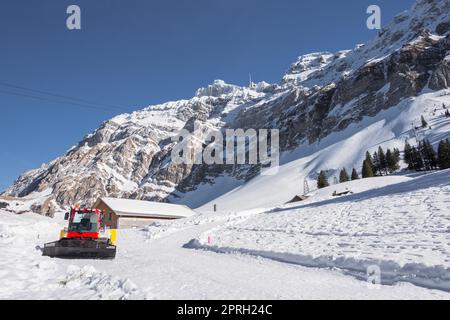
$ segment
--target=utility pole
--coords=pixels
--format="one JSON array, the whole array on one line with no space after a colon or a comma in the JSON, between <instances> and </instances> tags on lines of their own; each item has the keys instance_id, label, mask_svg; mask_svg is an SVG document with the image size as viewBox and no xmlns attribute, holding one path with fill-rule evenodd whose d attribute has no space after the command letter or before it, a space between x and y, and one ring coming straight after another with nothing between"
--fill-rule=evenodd
<instances>
[{"instance_id":1,"label":"utility pole","mask_svg":"<svg viewBox=\"0 0 450 320\"><path fill-rule=\"evenodd\" d=\"M306 178L304 180L304 195L306 195L310 193L310 190L308 182Z\"/></svg>"},{"instance_id":2,"label":"utility pole","mask_svg":"<svg viewBox=\"0 0 450 320\"><path fill-rule=\"evenodd\" d=\"M414 136L416 141L416 145L420 144L419 143L419 141L416 129L413 122L411 123Z\"/></svg>"},{"instance_id":3,"label":"utility pole","mask_svg":"<svg viewBox=\"0 0 450 320\"><path fill-rule=\"evenodd\" d=\"M253 82L251 73L249 73L249 87L250 89L254 89L256 87L254 83Z\"/></svg>"}]
</instances>

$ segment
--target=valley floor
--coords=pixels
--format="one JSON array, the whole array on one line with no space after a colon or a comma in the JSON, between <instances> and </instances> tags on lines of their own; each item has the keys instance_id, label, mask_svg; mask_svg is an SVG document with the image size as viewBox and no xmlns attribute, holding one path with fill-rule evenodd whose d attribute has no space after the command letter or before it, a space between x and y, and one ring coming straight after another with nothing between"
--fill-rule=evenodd
<instances>
[{"instance_id":1,"label":"valley floor","mask_svg":"<svg viewBox=\"0 0 450 320\"><path fill-rule=\"evenodd\" d=\"M243 212L205 213L195 217L168 223L158 223L139 230L119 230L118 255L114 261L53 259L41 256L40 247L47 242L54 241L64 223L59 215L55 220L28 213L19 215L0 210L0 299L450 299L449 287L450 247L450 170L416 177L386 177L373 181L374 190L368 190L367 182L358 181L338 186L354 191L353 195L335 198L330 195L335 187L317 191L306 203L288 205L268 210L263 209ZM374 264L380 267L383 286L369 285L366 280L366 267Z\"/></svg>"}]
</instances>

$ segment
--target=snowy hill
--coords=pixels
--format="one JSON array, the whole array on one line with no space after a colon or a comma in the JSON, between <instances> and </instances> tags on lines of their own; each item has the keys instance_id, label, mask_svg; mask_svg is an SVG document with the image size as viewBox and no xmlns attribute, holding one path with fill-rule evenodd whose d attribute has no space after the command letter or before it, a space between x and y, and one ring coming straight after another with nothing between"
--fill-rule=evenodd
<instances>
[{"instance_id":1,"label":"snowy hill","mask_svg":"<svg viewBox=\"0 0 450 320\"><path fill-rule=\"evenodd\" d=\"M61 214L55 219L27 213L18 215L0 210L0 265L3 269L0 273L0 299L256 299L450 299L450 280L449 220L450 170L417 176L393 176L354 181L320 190L305 202L287 205L273 209L197 215L186 219L156 222L142 229L118 230L118 253L115 261L54 259L42 256L42 244L55 240L63 223ZM380 266L382 285L375 290L366 281L366 268L372 265ZM333 198L332 191L351 189L355 194Z\"/></svg>"},{"instance_id":2,"label":"snowy hill","mask_svg":"<svg viewBox=\"0 0 450 320\"><path fill-rule=\"evenodd\" d=\"M365 151L379 145L388 146L400 146L402 139L411 138L411 122L417 123L423 113L432 124L432 129L422 133L430 138L445 137L448 131L448 122L439 115L440 104L449 105L447 88L450 82L450 25L450 2L446 0L418 0L410 10L399 15L373 40L364 45L334 53L321 52L302 56L292 65L279 84L258 83L247 88L228 84L219 80L207 87L199 89L191 99L165 103L128 114L120 115L108 121L59 158L37 169L23 174L3 195L25 197L33 193L43 195L42 202L32 207L35 212L52 215L61 207L77 203L91 205L97 197L104 196L165 201L188 204L193 207L202 206L227 192L232 192L216 201L224 209L236 207L243 198L251 197L253 201L241 203L243 207L280 205L291 196L300 192L304 178L313 180L318 170L327 169L332 173L342 167L359 167ZM187 165L174 163L170 155L175 143L170 139L183 128L192 131L194 122L200 122L203 128L224 130L228 128L279 129L283 168L277 177L259 177L260 167L256 165ZM269 182L285 191L282 195L277 195L263 187ZM260 191L246 191L239 195L239 190L249 190L257 185Z\"/></svg>"},{"instance_id":3,"label":"snowy hill","mask_svg":"<svg viewBox=\"0 0 450 320\"><path fill-rule=\"evenodd\" d=\"M306 143L291 152L284 154L278 174L271 176L260 176L201 207L200 210L210 211L215 203L220 211L239 210L244 210L252 208L271 208L285 203L290 200L296 195L303 194L304 179L306 179L311 189L316 189L316 183L317 175L320 170L327 170L331 182L333 176L338 178L340 169L345 168L350 172L352 168L356 168L360 173L366 151L373 153L380 146L403 150L405 139L415 143L415 134L420 139L429 139L436 148L440 140L450 137L450 119L445 117L442 103L450 104L450 90L442 90L402 101L399 105L381 112L374 117L365 117L361 122L350 125L347 129L329 136L317 143L312 145ZM420 118L423 114L429 121L430 128L415 131L413 127L420 126Z\"/></svg>"},{"instance_id":4,"label":"snowy hill","mask_svg":"<svg viewBox=\"0 0 450 320\"><path fill-rule=\"evenodd\" d=\"M448 213L450 212L450 170L446 170L412 177L395 176L360 180L322 189L306 201L282 206L248 218L243 221L230 222L207 231L187 246L223 253L238 252L311 267L328 268L337 268L360 279L366 279L367 268L373 264L381 269L381 280L383 284L393 284L399 282L409 282L421 286L450 291L450 225ZM347 189L352 190L354 194L338 197L332 197L333 190L341 191Z\"/></svg>"}]
</instances>

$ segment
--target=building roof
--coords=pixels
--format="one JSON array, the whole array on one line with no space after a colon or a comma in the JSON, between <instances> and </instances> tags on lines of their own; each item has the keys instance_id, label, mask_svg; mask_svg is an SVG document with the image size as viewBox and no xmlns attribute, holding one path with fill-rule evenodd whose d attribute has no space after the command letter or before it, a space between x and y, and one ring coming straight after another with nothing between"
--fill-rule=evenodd
<instances>
[{"instance_id":1,"label":"building roof","mask_svg":"<svg viewBox=\"0 0 450 320\"><path fill-rule=\"evenodd\" d=\"M97 201L95 206L98 206L100 202L104 203L119 216L165 218L181 218L193 216L197 213L185 205L180 205L156 202L137 200L124 199L106 198L101 198Z\"/></svg>"},{"instance_id":2,"label":"building roof","mask_svg":"<svg viewBox=\"0 0 450 320\"><path fill-rule=\"evenodd\" d=\"M296 195L293 199L287 202L286 204L297 202L303 201L308 199L311 196L305 195Z\"/></svg>"}]
</instances>

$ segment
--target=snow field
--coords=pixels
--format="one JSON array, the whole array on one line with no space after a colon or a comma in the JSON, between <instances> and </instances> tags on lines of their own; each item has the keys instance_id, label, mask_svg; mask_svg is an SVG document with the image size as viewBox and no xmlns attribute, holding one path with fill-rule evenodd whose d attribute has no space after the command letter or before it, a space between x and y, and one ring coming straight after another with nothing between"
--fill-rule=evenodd
<instances>
[{"instance_id":1,"label":"snow field","mask_svg":"<svg viewBox=\"0 0 450 320\"><path fill-rule=\"evenodd\" d=\"M153 231L137 229L119 230L118 241L118 255L114 261L54 259L43 257L37 247L46 242L55 240L60 226L49 219L31 214L17 216L0 210L0 222L2 233L24 241L0 242L1 274L0 299L192 299L377 299L449 299L449 295L442 291L424 289L405 283L392 286L370 287L367 283L345 275L336 270L323 270L305 267L242 254L219 254L214 252L183 248L187 243L203 234L209 234L222 224L238 223L259 213L250 211L241 216L237 213L217 215L200 215L196 218L177 220L173 227L168 224L153 225ZM35 229L36 221L52 222L44 233L42 227Z\"/></svg>"},{"instance_id":2,"label":"snow field","mask_svg":"<svg viewBox=\"0 0 450 320\"><path fill-rule=\"evenodd\" d=\"M366 277L367 266L378 265L382 271L381 279L384 284L391 284L404 281L426 287L450 291L450 170L426 174L413 178L394 176L361 180L339 185L338 188L352 190L354 194L341 197L331 197L337 185L322 189L306 201L279 207L251 217L242 222L221 226L204 234L190 243L189 247L207 249L219 252L239 252L312 267L329 268L337 268L363 279ZM213 236L215 243L210 243ZM375 186L372 190L367 186Z\"/></svg>"}]
</instances>

